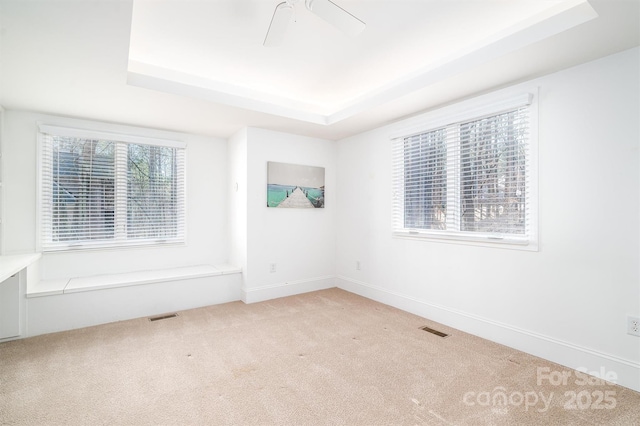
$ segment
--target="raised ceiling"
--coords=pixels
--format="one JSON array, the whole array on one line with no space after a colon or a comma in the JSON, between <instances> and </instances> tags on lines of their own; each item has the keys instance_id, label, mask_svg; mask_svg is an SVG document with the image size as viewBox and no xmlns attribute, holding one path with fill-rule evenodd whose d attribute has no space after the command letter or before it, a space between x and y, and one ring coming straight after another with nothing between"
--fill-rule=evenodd
<instances>
[{"instance_id":1,"label":"raised ceiling","mask_svg":"<svg viewBox=\"0 0 640 426\"><path fill-rule=\"evenodd\" d=\"M136 0L132 1L32 0L0 0L2 31L0 101L6 109L23 109L224 137L248 125L332 139L342 138L417 112L634 47L640 43L639 0L546 0L334 0L341 6L368 24L360 36L349 38L307 10L301 0L296 3L296 19L287 30L282 46L265 48L262 43L278 0Z\"/></svg>"},{"instance_id":2,"label":"raised ceiling","mask_svg":"<svg viewBox=\"0 0 640 426\"><path fill-rule=\"evenodd\" d=\"M297 3L295 21L290 23L281 46L265 48L262 43L277 1L226 2L222 1L201 2L134 0L129 57L129 68L136 83L144 85L143 75L200 88L201 96L224 102L224 95L237 105L269 112L280 111L281 115L331 125L331 119L352 106L369 102L377 93L386 92L391 97L407 94L397 88L404 82L434 72L456 60L463 59L484 48L483 60L551 36L597 17L595 12L585 1L541 0L505 1L382 1L336 0L338 4L369 24L358 37L348 37Z\"/></svg>"}]
</instances>

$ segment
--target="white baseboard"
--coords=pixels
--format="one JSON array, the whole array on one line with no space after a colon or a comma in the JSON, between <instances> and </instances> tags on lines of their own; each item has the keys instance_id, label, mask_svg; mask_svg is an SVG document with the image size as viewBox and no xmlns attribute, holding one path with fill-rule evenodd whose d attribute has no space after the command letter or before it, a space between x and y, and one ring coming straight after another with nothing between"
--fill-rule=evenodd
<instances>
[{"instance_id":1,"label":"white baseboard","mask_svg":"<svg viewBox=\"0 0 640 426\"><path fill-rule=\"evenodd\" d=\"M272 299L326 289L335 287L335 276L331 275L300 280L249 288L242 288L242 300L246 303L254 303Z\"/></svg>"},{"instance_id":2,"label":"white baseboard","mask_svg":"<svg viewBox=\"0 0 640 426\"><path fill-rule=\"evenodd\" d=\"M505 345L573 369L584 369L588 372L614 372L618 378L615 383L640 392L640 363L624 359L587 348L481 317L434 304L343 276L337 276L334 283L339 288L400 309L486 339Z\"/></svg>"},{"instance_id":3,"label":"white baseboard","mask_svg":"<svg viewBox=\"0 0 640 426\"><path fill-rule=\"evenodd\" d=\"M27 299L26 332L22 337L29 337L42 334L68 330L119 321L173 312L241 300L241 273L234 274L184 279L133 286L111 288L64 294L57 294Z\"/></svg>"}]
</instances>

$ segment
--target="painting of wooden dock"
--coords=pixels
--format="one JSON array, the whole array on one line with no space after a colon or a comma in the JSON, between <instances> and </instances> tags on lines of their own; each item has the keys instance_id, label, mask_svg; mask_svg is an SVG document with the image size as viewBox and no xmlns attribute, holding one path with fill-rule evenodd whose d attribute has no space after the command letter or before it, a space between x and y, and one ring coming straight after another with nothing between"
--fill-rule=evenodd
<instances>
[{"instance_id":1,"label":"painting of wooden dock","mask_svg":"<svg viewBox=\"0 0 640 426\"><path fill-rule=\"evenodd\" d=\"M267 195L267 207L294 208L324 208L325 172L324 167L309 166L275 162L268 162Z\"/></svg>"}]
</instances>

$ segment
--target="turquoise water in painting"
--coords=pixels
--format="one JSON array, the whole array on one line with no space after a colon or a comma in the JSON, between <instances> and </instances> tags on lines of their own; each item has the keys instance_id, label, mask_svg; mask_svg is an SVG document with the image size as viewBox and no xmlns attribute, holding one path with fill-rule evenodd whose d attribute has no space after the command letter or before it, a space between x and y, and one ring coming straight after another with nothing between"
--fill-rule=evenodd
<instances>
[{"instance_id":1,"label":"turquoise water in painting","mask_svg":"<svg viewBox=\"0 0 640 426\"><path fill-rule=\"evenodd\" d=\"M306 195L309 200L316 208L324 208L324 188L309 188L303 187L301 188Z\"/></svg>"},{"instance_id":2,"label":"turquoise water in painting","mask_svg":"<svg viewBox=\"0 0 640 426\"><path fill-rule=\"evenodd\" d=\"M287 185L267 184L267 207L276 207L284 200L298 187L296 186ZM317 208L324 208L324 188L317 188L299 187L305 194L311 203Z\"/></svg>"},{"instance_id":3,"label":"turquoise water in painting","mask_svg":"<svg viewBox=\"0 0 640 426\"><path fill-rule=\"evenodd\" d=\"M276 207L287 197L287 193L291 194L296 187L297 186L282 185L272 184L268 184L267 189L267 207Z\"/></svg>"}]
</instances>

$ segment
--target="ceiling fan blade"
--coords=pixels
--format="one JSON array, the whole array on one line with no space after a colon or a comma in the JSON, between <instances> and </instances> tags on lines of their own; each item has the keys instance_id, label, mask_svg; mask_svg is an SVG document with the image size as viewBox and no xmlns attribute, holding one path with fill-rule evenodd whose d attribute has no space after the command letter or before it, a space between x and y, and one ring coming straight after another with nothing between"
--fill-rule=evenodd
<instances>
[{"instance_id":1,"label":"ceiling fan blade","mask_svg":"<svg viewBox=\"0 0 640 426\"><path fill-rule=\"evenodd\" d=\"M262 46L270 47L280 45L284 37L285 33L294 11L293 7L285 1L276 6L273 16L264 41Z\"/></svg>"},{"instance_id":2,"label":"ceiling fan blade","mask_svg":"<svg viewBox=\"0 0 640 426\"><path fill-rule=\"evenodd\" d=\"M306 7L311 11L349 36L355 36L364 30L366 25L365 23L350 13L329 0L306 0L305 3Z\"/></svg>"}]
</instances>

